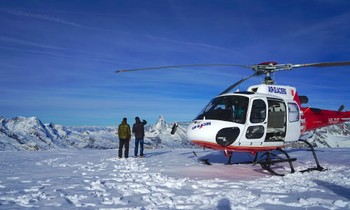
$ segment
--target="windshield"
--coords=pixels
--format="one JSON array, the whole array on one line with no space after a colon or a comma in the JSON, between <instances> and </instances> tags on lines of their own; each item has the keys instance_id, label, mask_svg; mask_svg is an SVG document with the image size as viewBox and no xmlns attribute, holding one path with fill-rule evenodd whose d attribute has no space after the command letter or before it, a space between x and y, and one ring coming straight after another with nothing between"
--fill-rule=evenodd
<instances>
[{"instance_id":1,"label":"windshield","mask_svg":"<svg viewBox=\"0 0 350 210\"><path fill-rule=\"evenodd\" d=\"M203 109L195 119L197 119L195 120L206 118L204 119L220 120L240 123L244 124L246 120L246 116L248 105L249 100L247 97L243 96L221 96L223 97L218 97L211 100L207 106Z\"/></svg>"}]
</instances>

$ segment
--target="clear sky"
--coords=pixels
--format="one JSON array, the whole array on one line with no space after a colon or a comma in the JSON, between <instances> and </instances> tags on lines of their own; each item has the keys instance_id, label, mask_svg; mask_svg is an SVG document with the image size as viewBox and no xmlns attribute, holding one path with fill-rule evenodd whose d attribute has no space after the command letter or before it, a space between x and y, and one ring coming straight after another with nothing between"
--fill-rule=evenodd
<instances>
[{"instance_id":1,"label":"clear sky","mask_svg":"<svg viewBox=\"0 0 350 210\"><path fill-rule=\"evenodd\" d=\"M287 1L271 0L99 0L0 0L0 116L11 118L17 116L38 117L45 123L51 123L67 125L115 125L120 123L122 118L127 117L132 124L136 115L152 124L156 122L159 115L163 115L167 122L192 120L210 99L238 80L253 73L251 70L234 67L208 67L186 68L116 74L114 70L133 68L200 63L227 63L248 65L269 61L276 61L280 63L306 63L350 60L350 0L293 0ZM296 86L300 95L308 95L310 106L329 109L337 109L343 103L348 111L350 107L350 66L327 68L302 68L276 74L274 78L278 84ZM241 85L239 89L245 89L250 85L260 83L263 78L257 77Z\"/></svg>"}]
</instances>

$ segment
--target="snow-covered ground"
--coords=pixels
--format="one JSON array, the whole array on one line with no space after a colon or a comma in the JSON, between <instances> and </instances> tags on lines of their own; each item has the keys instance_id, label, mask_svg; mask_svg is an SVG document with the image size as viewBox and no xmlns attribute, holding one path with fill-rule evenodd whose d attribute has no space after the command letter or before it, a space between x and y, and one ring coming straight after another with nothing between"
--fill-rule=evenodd
<instances>
[{"instance_id":1,"label":"snow-covered ground","mask_svg":"<svg viewBox=\"0 0 350 210\"><path fill-rule=\"evenodd\" d=\"M290 174L283 177L269 175L257 165L225 165L226 159L221 152L209 150L196 149L178 149L161 148L157 149L146 149L146 158L138 158L118 159L116 149L102 150L68 150L30 151L0 151L0 209L25 209L29 208L54 209L205 209L350 209L350 149L330 148L318 148L317 152L321 163L328 171ZM310 152L295 149L289 151L291 156L299 159L295 163L296 169L301 169L314 163ZM242 153L235 153L233 158L243 160L248 158L250 154ZM203 165L197 158L209 158L214 165ZM198 157L194 155L193 150L197 153Z\"/></svg>"},{"instance_id":2,"label":"snow-covered ground","mask_svg":"<svg viewBox=\"0 0 350 210\"><path fill-rule=\"evenodd\" d=\"M344 148L350 146L350 124L329 127L306 134L302 137L315 145L322 166L329 169L323 172L295 173L282 177L270 175L258 165L247 164L235 165L226 165L227 160L221 151L197 149L186 140L186 123L181 123L175 135L170 135L172 123L167 124L161 115L156 123L147 125L145 137L146 158L117 159L118 141L116 127L67 127L62 125L44 124L36 117L0 118L0 209L25 209L29 208L52 209L211 209L350 209L350 148ZM289 149L289 154L298 159L294 164L296 169L301 170L314 165L311 153L302 149ZM253 160L250 154L243 153L234 153L233 162ZM197 159L209 159L213 165L205 165ZM132 138L129 155L133 154L134 137Z\"/></svg>"}]
</instances>

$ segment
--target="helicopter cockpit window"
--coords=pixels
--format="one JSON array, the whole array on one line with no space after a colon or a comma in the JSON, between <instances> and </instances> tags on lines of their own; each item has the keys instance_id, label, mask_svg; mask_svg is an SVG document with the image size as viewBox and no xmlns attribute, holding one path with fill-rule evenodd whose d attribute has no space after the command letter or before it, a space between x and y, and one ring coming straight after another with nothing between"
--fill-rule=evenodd
<instances>
[{"instance_id":1,"label":"helicopter cockpit window","mask_svg":"<svg viewBox=\"0 0 350 210\"><path fill-rule=\"evenodd\" d=\"M211 100L209 104L205 107L195 119L204 119L220 120L240 123L244 124L246 120L246 112L248 107L248 103L249 99L247 97L241 96L221 96L223 97L218 97Z\"/></svg>"}]
</instances>

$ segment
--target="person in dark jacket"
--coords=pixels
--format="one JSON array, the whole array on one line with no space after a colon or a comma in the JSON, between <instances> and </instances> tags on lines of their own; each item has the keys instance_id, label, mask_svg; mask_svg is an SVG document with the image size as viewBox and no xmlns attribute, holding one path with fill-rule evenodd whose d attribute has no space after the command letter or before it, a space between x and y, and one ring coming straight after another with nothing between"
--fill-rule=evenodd
<instances>
[{"instance_id":1,"label":"person in dark jacket","mask_svg":"<svg viewBox=\"0 0 350 210\"><path fill-rule=\"evenodd\" d=\"M148 123L144 120L141 122L138 116L137 118L136 116L135 120L135 124L133 125L132 132L134 133L135 137L135 145L134 154L136 158L138 154L138 148L140 144L140 156L143 157L144 155L143 150L144 152L144 125Z\"/></svg>"},{"instance_id":2,"label":"person in dark jacket","mask_svg":"<svg viewBox=\"0 0 350 210\"><path fill-rule=\"evenodd\" d=\"M121 158L122 158L122 151L124 146L125 146L124 155L125 158L128 158L129 150L129 143L131 138L131 134L130 127L127 123L127 118L123 118L123 119L122 123L118 126L119 147L118 153L118 157Z\"/></svg>"}]
</instances>

